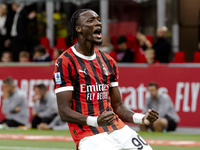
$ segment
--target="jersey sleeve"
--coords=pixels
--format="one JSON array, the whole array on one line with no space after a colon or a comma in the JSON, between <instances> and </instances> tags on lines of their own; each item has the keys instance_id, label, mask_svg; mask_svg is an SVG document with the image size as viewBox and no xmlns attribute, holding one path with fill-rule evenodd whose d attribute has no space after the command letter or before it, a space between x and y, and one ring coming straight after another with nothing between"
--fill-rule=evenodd
<instances>
[{"instance_id":1,"label":"jersey sleeve","mask_svg":"<svg viewBox=\"0 0 200 150\"><path fill-rule=\"evenodd\" d=\"M72 80L71 77L72 71L71 67L69 63L69 61L65 60L64 60L61 58L59 58L55 63L55 70L53 78L55 83L55 93L57 93L65 91L73 91L74 89L72 84Z\"/></svg>"},{"instance_id":2,"label":"jersey sleeve","mask_svg":"<svg viewBox=\"0 0 200 150\"><path fill-rule=\"evenodd\" d=\"M116 63L113 59L112 73L110 83L110 87L114 87L118 86L118 82L119 74L118 68Z\"/></svg>"}]
</instances>

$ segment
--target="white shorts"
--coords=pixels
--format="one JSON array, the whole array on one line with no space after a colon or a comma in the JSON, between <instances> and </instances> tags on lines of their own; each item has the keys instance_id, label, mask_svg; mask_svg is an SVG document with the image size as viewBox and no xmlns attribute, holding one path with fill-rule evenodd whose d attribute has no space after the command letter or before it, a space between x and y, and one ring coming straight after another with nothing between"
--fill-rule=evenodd
<instances>
[{"instance_id":1,"label":"white shorts","mask_svg":"<svg viewBox=\"0 0 200 150\"><path fill-rule=\"evenodd\" d=\"M152 150L152 148L144 141L142 137L139 136L136 132L126 125L126 126L119 130L116 130L110 133L106 132L102 133L92 136L86 137L80 140L78 149L81 150Z\"/></svg>"}]
</instances>

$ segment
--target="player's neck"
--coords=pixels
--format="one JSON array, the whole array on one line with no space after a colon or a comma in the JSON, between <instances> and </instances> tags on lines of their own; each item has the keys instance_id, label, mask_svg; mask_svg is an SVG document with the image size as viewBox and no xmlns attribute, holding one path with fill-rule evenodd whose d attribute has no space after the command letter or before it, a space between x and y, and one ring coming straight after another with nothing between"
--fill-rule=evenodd
<instances>
[{"instance_id":1,"label":"player's neck","mask_svg":"<svg viewBox=\"0 0 200 150\"><path fill-rule=\"evenodd\" d=\"M92 56L94 53L94 44L90 43L92 42L85 41L83 42L79 41L75 44L75 48L77 51L78 52L86 56Z\"/></svg>"}]
</instances>

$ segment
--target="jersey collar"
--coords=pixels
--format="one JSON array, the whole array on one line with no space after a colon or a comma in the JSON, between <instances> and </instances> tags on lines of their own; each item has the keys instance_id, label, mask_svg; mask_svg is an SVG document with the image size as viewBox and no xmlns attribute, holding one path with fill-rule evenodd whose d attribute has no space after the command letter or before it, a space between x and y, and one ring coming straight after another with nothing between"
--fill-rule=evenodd
<instances>
[{"instance_id":1,"label":"jersey collar","mask_svg":"<svg viewBox=\"0 0 200 150\"><path fill-rule=\"evenodd\" d=\"M78 52L77 51L73 45L72 47L71 47L74 54L83 59L90 60L94 60L96 57L96 53L94 50L94 54L91 56L86 56Z\"/></svg>"}]
</instances>

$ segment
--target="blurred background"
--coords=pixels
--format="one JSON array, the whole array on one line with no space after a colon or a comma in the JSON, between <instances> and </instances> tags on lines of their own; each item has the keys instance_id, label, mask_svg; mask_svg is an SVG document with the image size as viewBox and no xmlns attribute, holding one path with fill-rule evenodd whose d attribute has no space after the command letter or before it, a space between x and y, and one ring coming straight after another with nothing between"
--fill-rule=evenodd
<instances>
[{"instance_id":1,"label":"blurred background","mask_svg":"<svg viewBox=\"0 0 200 150\"><path fill-rule=\"evenodd\" d=\"M49 91L54 91L54 84L52 80L54 62L62 52L71 46L67 28L70 18L75 11L82 8L88 8L93 10L100 15L103 28L102 31L104 42L98 48L111 55L118 63L120 74L120 90L126 106L137 112L141 112L145 102L146 88L149 82L154 82L158 83L160 92L167 93L171 97L176 111L180 117L180 121L179 126L186 127L200 127L200 121L195 119L199 117L200 111L200 101L199 92L200 84L199 80L200 66L200 0L0 0L0 54L1 58L0 69L0 120L6 116L1 112L3 97L3 79L10 76L15 80L15 84L25 92L30 109L32 109L34 92L34 86L40 83L44 83L47 87ZM119 44L124 41L118 39L122 34L125 38L126 46L130 53L129 58L125 58ZM164 48L159 46L159 38L165 39L165 43ZM162 32L158 32L161 26ZM161 60L166 56L166 60ZM169 46L169 49L164 49ZM152 51L147 49L154 49Z\"/></svg>"},{"instance_id":2,"label":"blurred background","mask_svg":"<svg viewBox=\"0 0 200 150\"><path fill-rule=\"evenodd\" d=\"M52 48L56 46L60 47L69 46L69 41L66 36L68 32L66 28L71 16L77 9L84 8L89 8L97 12L102 17L103 31L103 35L107 36L111 39L111 43L115 46L115 38L120 35L129 35L135 37L137 32L139 31L144 34L155 40L156 36L156 31L158 27L165 26L168 28L167 36L172 46L172 52L170 56L170 61L174 60L174 53L182 50L185 54L185 60L188 62L193 61L193 56L195 51L199 50L198 44L199 40L200 8L200 0L195 0L191 1L185 0L122 0L124 1L116 0L61 0L57 1L49 0L1 0L0 3L7 5L7 15L10 19L10 25L12 24L14 16L14 12L11 6L13 2L17 2L20 5L24 5L25 12L24 15L30 15L31 11L37 14L31 16L25 24L23 30L25 30L23 34L26 34L26 44L23 50L30 52L33 56L33 50L36 45L41 43L41 40L43 40L42 44L52 53ZM62 41L59 37L65 38L66 42L62 43ZM8 33L10 28L8 24L6 27ZM44 43L47 39L49 43ZM137 57L134 62L138 62ZM130 47L134 49L134 46ZM135 51L137 53L136 48Z\"/></svg>"}]
</instances>

